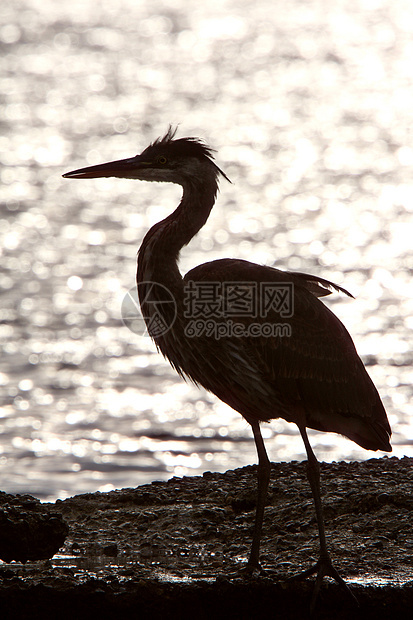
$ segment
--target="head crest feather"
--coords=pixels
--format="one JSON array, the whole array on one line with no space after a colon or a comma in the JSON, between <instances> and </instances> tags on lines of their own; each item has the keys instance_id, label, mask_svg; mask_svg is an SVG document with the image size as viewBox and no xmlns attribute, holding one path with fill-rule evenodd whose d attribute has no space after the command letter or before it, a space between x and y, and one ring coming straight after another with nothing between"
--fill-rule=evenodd
<instances>
[{"instance_id":1,"label":"head crest feather","mask_svg":"<svg viewBox=\"0 0 413 620\"><path fill-rule=\"evenodd\" d=\"M170 124L165 135L156 139L145 151L149 152L153 149L161 149L163 148L173 155L180 157L195 157L201 160L208 160L227 181L231 182L227 175L215 164L214 157L215 150L208 146L202 139L194 137L187 137L175 139L178 127L174 127Z\"/></svg>"}]
</instances>

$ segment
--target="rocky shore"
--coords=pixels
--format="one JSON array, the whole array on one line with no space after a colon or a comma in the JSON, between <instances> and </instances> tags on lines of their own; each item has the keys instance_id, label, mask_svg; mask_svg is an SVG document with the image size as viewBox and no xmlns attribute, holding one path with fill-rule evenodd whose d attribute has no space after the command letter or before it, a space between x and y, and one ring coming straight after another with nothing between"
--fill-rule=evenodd
<instances>
[{"instance_id":1,"label":"rocky shore","mask_svg":"<svg viewBox=\"0 0 413 620\"><path fill-rule=\"evenodd\" d=\"M80 495L51 504L43 504L31 497L0 494L0 508L6 516L20 511L22 520L38 515L41 523L55 523L60 536L67 523L69 531L63 546L50 560L0 563L0 613L2 618L62 618L85 617L84 613L116 618L261 618L293 619L308 618L314 577L301 581L287 581L290 577L312 565L317 559L318 537L311 492L306 478L305 463L293 462L272 464L271 487L265 517L261 556L263 571L259 576L244 576L241 569L247 558L253 525L256 489L256 467L252 466L220 474L207 472L201 477L174 478L166 482L156 482L133 489ZM330 580L324 580L314 616L321 619L377 619L409 616L413 607L413 552L412 497L413 459L380 458L362 462L322 464L322 486L328 541L336 567L352 588L359 602L358 608L343 589Z\"/></svg>"}]
</instances>

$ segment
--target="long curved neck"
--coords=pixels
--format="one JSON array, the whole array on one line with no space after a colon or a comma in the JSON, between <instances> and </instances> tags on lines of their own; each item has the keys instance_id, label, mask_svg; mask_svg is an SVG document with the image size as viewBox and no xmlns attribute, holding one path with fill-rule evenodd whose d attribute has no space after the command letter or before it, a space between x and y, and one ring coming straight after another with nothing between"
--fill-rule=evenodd
<instances>
[{"instance_id":1,"label":"long curved neck","mask_svg":"<svg viewBox=\"0 0 413 620\"><path fill-rule=\"evenodd\" d=\"M179 251L190 241L205 224L215 201L218 187L216 176L211 176L209 179L183 184L183 195L180 203L174 212L163 220L152 227L145 236L138 253L138 262L137 279L138 285L142 282L154 282L162 284L170 288L182 287L182 277L178 268Z\"/></svg>"}]
</instances>

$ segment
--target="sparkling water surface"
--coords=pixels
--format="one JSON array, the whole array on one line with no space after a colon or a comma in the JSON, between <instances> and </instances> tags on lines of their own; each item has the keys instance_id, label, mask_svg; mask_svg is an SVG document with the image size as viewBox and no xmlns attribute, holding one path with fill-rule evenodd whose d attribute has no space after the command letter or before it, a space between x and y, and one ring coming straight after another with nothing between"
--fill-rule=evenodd
<instances>
[{"instance_id":1,"label":"sparkling water surface","mask_svg":"<svg viewBox=\"0 0 413 620\"><path fill-rule=\"evenodd\" d=\"M206 226L182 253L182 271L215 258L238 257L285 269L304 271L333 280L354 293L355 301L335 294L325 301L349 329L385 404L393 430L393 454L413 456L412 354L413 302L413 5L410 0L299 1L223 0L201 4L189 1L79 0L63 3L50 0L3 0L0 7L0 89L1 235L0 489L10 492L27 492L46 500L83 492L133 486L157 479L226 469L257 462L250 429L241 416L207 393L180 379L158 353L149 338L132 333L121 321L122 299L134 285L137 249L147 229L174 209L180 197L179 187L116 179L68 180L60 176L71 169L137 154L172 124L179 124L179 135L201 136L217 150L217 161L234 183L222 182L219 200ZM295 426L281 420L262 427L271 460L304 459L304 447ZM319 460L362 459L378 456L337 435L309 431Z\"/></svg>"}]
</instances>

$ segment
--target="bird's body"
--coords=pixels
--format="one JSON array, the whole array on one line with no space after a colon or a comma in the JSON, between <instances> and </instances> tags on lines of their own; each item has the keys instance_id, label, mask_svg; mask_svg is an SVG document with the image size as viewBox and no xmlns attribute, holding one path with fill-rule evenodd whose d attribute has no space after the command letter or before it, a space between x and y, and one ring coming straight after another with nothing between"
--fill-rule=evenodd
<instances>
[{"instance_id":1,"label":"bird's body","mask_svg":"<svg viewBox=\"0 0 413 620\"><path fill-rule=\"evenodd\" d=\"M269 463L260 432L259 422L280 418L296 423L303 437L309 460L309 478L315 500L321 547L320 559L314 570L318 572L316 592L324 575L328 574L343 583L331 563L325 543L318 479L318 465L307 439L306 428L341 433L366 449L390 451L390 427L379 395L356 351L350 335L340 321L319 299L335 289L347 293L344 289L316 276L287 272L237 259L216 260L193 268L183 279L178 267L179 252L204 225L215 202L220 174L225 176L213 161L211 150L198 140L190 138L176 139L170 129L165 137L156 141L135 158L77 170L64 176L83 178L113 176L179 183L183 188L182 200L176 210L147 233L139 250L137 280L141 307L148 329L158 348L178 372L204 387L237 411L251 424L259 456L259 487L253 543L249 561L251 568L258 568L261 528L269 477ZM289 304L272 303L267 291L274 295L280 293ZM224 306L231 290L239 306ZM207 295L208 304L192 303L200 293ZM270 326L280 327L273 334ZM233 333L234 322L238 326L237 333ZM167 303L166 294L174 303ZM164 327L159 331L159 319Z\"/></svg>"},{"instance_id":2,"label":"bird's body","mask_svg":"<svg viewBox=\"0 0 413 620\"><path fill-rule=\"evenodd\" d=\"M172 284L170 277L163 279L161 273L152 274L152 278L174 292L175 301L180 304L173 327L154 339L159 349L177 371L212 392L242 415L249 423L280 418L296 423L297 415L305 414L305 426L316 430L336 432L346 436L365 448L375 450L388 450L388 427L386 415L378 393L355 350L354 345L346 329L333 313L313 294L315 280L310 281L310 290L305 279L294 274L241 260L223 259L198 266ZM206 329L198 335L186 335L186 329L193 319L185 316L186 307L184 291L189 282L245 284L293 283L293 316L285 319L273 309L260 323L291 327L284 335L272 338L267 335L243 336L232 335L216 338L207 334ZM150 320L151 309L162 309L161 304L148 304L143 313ZM237 322L247 329L253 318L237 317ZM227 318L214 318L217 332ZM138 272L138 283L148 281L148 277ZM319 293L324 295L330 293L319 284ZM140 288L142 301L146 296L146 291Z\"/></svg>"}]
</instances>

